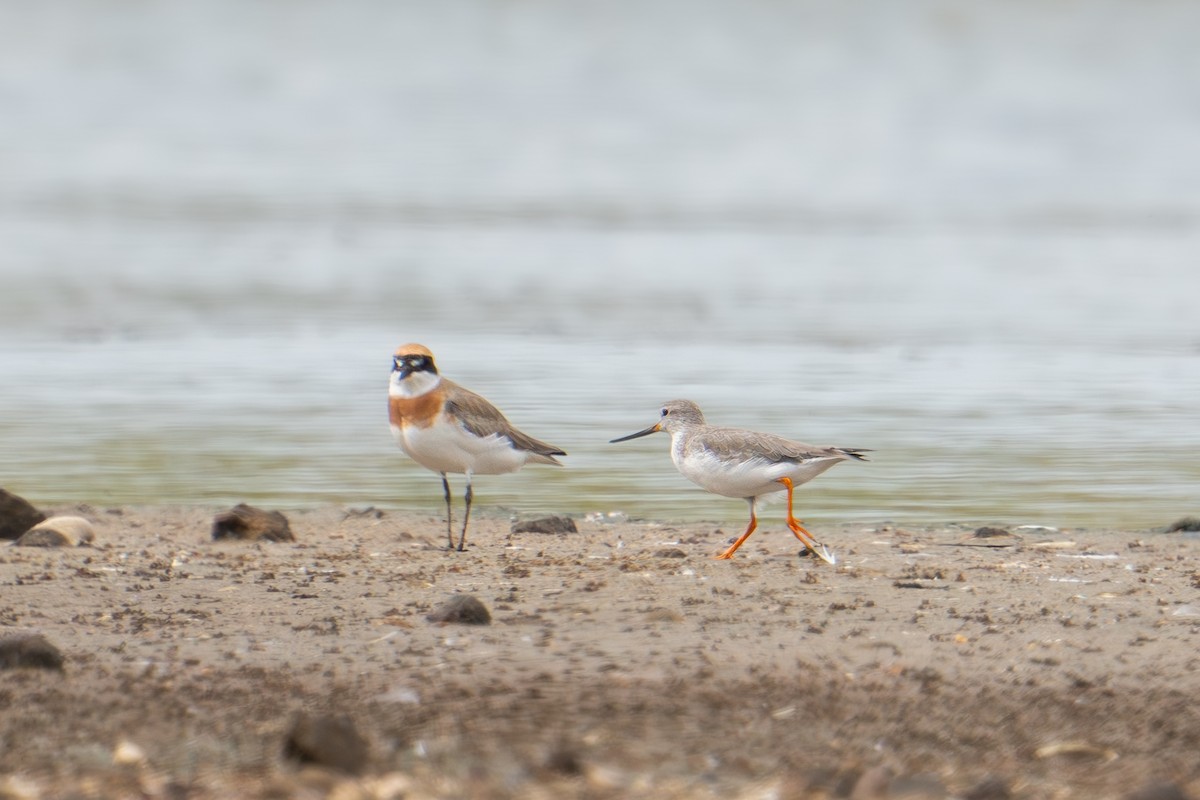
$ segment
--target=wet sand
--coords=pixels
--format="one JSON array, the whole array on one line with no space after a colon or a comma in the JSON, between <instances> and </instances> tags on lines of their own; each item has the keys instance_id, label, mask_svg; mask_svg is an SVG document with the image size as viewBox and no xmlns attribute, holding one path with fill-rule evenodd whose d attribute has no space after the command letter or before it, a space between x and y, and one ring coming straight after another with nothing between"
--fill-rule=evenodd
<instances>
[{"instance_id":1,"label":"wet sand","mask_svg":"<svg viewBox=\"0 0 1200 800\"><path fill-rule=\"evenodd\" d=\"M86 516L96 524L95 546L64 549L0 547L0 636L40 632L66 656L63 671L23 668L0 671L0 797L458 797L487 798L1124 797L1161 783L1200 798L1200 679L1200 538L1147 531L1013 529L1018 538L974 538L964 525L914 529L864 523L813 530L841 559L835 568L798 554L798 543L771 517L730 562L712 560L741 529L734 525L583 521L575 534L511 533L508 518L474 519L468 552L446 552L444 521L427 515L329 508L288 514L296 543L211 542L212 508L64 508L45 511ZM285 736L299 711L347 716L367 744L366 767L355 776L295 764L282 756ZM475 596L492 614L489 626L431 622L428 615L460 593Z\"/></svg>"}]
</instances>

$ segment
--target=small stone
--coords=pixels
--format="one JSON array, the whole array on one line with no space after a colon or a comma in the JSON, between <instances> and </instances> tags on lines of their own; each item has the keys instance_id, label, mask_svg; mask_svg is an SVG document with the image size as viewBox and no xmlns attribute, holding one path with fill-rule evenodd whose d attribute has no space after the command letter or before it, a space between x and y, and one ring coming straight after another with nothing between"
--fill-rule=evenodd
<instances>
[{"instance_id":1,"label":"small stone","mask_svg":"<svg viewBox=\"0 0 1200 800\"><path fill-rule=\"evenodd\" d=\"M11 774L0 778L0 800L40 800L44 797L41 788L38 784L22 776Z\"/></svg>"},{"instance_id":2,"label":"small stone","mask_svg":"<svg viewBox=\"0 0 1200 800\"><path fill-rule=\"evenodd\" d=\"M95 538L93 526L87 519L75 516L56 516L45 520L34 526L13 543L18 546L63 547L73 547L92 543Z\"/></svg>"},{"instance_id":3,"label":"small stone","mask_svg":"<svg viewBox=\"0 0 1200 800\"><path fill-rule=\"evenodd\" d=\"M537 519L515 522L511 528L511 533L533 533L554 534L577 533L578 529L573 519L563 516L551 516Z\"/></svg>"},{"instance_id":4,"label":"small stone","mask_svg":"<svg viewBox=\"0 0 1200 800\"><path fill-rule=\"evenodd\" d=\"M266 511L241 503L228 511L218 514L214 519L212 530L212 537L214 541L227 538L254 541L290 542L295 540L286 517L279 511Z\"/></svg>"},{"instance_id":5,"label":"small stone","mask_svg":"<svg viewBox=\"0 0 1200 800\"><path fill-rule=\"evenodd\" d=\"M143 749L136 744L126 739L121 739L113 750L112 760L113 764L119 766L144 766L147 762L147 758Z\"/></svg>"},{"instance_id":6,"label":"small stone","mask_svg":"<svg viewBox=\"0 0 1200 800\"><path fill-rule=\"evenodd\" d=\"M0 638L0 669L25 668L33 668L61 670L65 660L61 652L41 634L19 634Z\"/></svg>"},{"instance_id":7,"label":"small stone","mask_svg":"<svg viewBox=\"0 0 1200 800\"><path fill-rule=\"evenodd\" d=\"M932 775L918 774L900 776L893 779L889 784L885 796L889 798L905 798L909 800L920 800L920 798L928 798L932 800L942 800L950 795L940 779Z\"/></svg>"},{"instance_id":8,"label":"small stone","mask_svg":"<svg viewBox=\"0 0 1200 800\"><path fill-rule=\"evenodd\" d=\"M71 539L58 531L51 529L32 529L24 534L13 543L14 546L38 547L67 547L73 545Z\"/></svg>"},{"instance_id":9,"label":"small stone","mask_svg":"<svg viewBox=\"0 0 1200 800\"><path fill-rule=\"evenodd\" d=\"M393 772L372 778L364 782L364 788L368 791L368 796L377 800L402 800L414 795L414 780L407 774L400 772Z\"/></svg>"},{"instance_id":10,"label":"small stone","mask_svg":"<svg viewBox=\"0 0 1200 800\"><path fill-rule=\"evenodd\" d=\"M345 716L311 716L301 711L294 718L284 741L284 758L304 764L313 764L352 774L360 774L366 765L369 754L367 743L357 730L352 720Z\"/></svg>"},{"instance_id":11,"label":"small stone","mask_svg":"<svg viewBox=\"0 0 1200 800\"><path fill-rule=\"evenodd\" d=\"M668 547L654 551L653 556L660 558L673 558L682 559L688 556L687 552L677 547Z\"/></svg>"},{"instance_id":12,"label":"small stone","mask_svg":"<svg viewBox=\"0 0 1200 800\"><path fill-rule=\"evenodd\" d=\"M1018 546L1022 541L1022 537L1004 528L984 526L976 529L971 533L959 540L958 544L964 546L996 548Z\"/></svg>"},{"instance_id":13,"label":"small stone","mask_svg":"<svg viewBox=\"0 0 1200 800\"><path fill-rule=\"evenodd\" d=\"M490 613L484 604L475 597L468 595L458 594L453 596L445 603L429 614L427 618L432 622L461 624L484 625L490 624L491 620Z\"/></svg>"},{"instance_id":14,"label":"small stone","mask_svg":"<svg viewBox=\"0 0 1200 800\"><path fill-rule=\"evenodd\" d=\"M0 488L0 539L15 540L31 528L46 519L45 515L21 497L14 495Z\"/></svg>"},{"instance_id":15,"label":"small stone","mask_svg":"<svg viewBox=\"0 0 1200 800\"><path fill-rule=\"evenodd\" d=\"M889 784L893 778L893 771L885 765L879 765L863 773L856 781L850 795L851 800L869 800L886 797Z\"/></svg>"},{"instance_id":16,"label":"small stone","mask_svg":"<svg viewBox=\"0 0 1200 800\"><path fill-rule=\"evenodd\" d=\"M1011 800L1011 791L1007 782L995 775L984 779L966 792L963 800Z\"/></svg>"},{"instance_id":17,"label":"small stone","mask_svg":"<svg viewBox=\"0 0 1200 800\"><path fill-rule=\"evenodd\" d=\"M583 760L576 749L560 744L548 754L544 762L543 767L550 772L568 776L577 776L582 775L584 771Z\"/></svg>"},{"instance_id":18,"label":"small stone","mask_svg":"<svg viewBox=\"0 0 1200 800\"><path fill-rule=\"evenodd\" d=\"M1190 800L1190 795L1174 783L1160 783L1149 785L1125 795L1125 800Z\"/></svg>"},{"instance_id":19,"label":"small stone","mask_svg":"<svg viewBox=\"0 0 1200 800\"><path fill-rule=\"evenodd\" d=\"M1170 525L1167 530L1168 533L1181 532L1200 532L1200 517L1189 517L1181 518Z\"/></svg>"}]
</instances>

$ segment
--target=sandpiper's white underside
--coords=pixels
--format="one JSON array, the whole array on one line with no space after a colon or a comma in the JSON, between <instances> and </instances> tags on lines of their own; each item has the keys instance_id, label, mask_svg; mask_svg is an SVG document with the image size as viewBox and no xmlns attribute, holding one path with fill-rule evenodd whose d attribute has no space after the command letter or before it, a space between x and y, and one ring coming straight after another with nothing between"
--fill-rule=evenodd
<instances>
[{"instance_id":1,"label":"sandpiper's white underside","mask_svg":"<svg viewBox=\"0 0 1200 800\"><path fill-rule=\"evenodd\" d=\"M708 491L728 497L747 498L785 491L786 487L778 480L785 477L790 478L795 486L799 486L827 470L844 459L840 457L815 458L794 463L786 461L774 461L761 457L732 459L722 458L710 450L700 447L685 448L686 436L683 431L672 433L671 457L680 473L694 483Z\"/></svg>"}]
</instances>

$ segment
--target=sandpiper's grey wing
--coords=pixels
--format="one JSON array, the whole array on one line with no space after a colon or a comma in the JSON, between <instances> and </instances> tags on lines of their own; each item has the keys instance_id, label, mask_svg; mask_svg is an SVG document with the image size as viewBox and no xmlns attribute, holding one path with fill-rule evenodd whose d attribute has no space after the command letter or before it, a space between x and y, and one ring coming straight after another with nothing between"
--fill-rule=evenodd
<instances>
[{"instance_id":1,"label":"sandpiper's grey wing","mask_svg":"<svg viewBox=\"0 0 1200 800\"><path fill-rule=\"evenodd\" d=\"M705 429L688 444L694 447L704 447L722 460L735 461L745 461L760 458L770 462L800 462L827 459L846 459L867 460L861 453L869 451L863 449L813 445L788 439L777 435L733 428L710 427Z\"/></svg>"}]
</instances>

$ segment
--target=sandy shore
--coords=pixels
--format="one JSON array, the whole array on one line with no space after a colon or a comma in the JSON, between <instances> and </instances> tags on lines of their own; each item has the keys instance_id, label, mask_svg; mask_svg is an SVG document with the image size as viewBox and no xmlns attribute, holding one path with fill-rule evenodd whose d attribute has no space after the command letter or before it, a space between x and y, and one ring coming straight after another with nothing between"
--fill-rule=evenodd
<instances>
[{"instance_id":1,"label":"sandy shore","mask_svg":"<svg viewBox=\"0 0 1200 800\"><path fill-rule=\"evenodd\" d=\"M0 636L40 632L66 656L62 671L24 668L0 671L0 797L476 797L481 798L1128 797L1157 783L1200 798L1200 577L1195 536L1149 532L1018 529L1019 538L974 539L967 527L904 529L866 524L813 530L841 559L836 568L799 555L796 541L772 519L728 563L711 559L739 531L728 525L579 522L578 534L512 534L508 519L477 518L467 553L446 552L443 521L426 515L326 509L288 514L296 543L211 542L212 508L80 508L46 510L86 516L96 524L95 546L74 548L0 547ZM366 765L356 777L297 765L282 758L284 738L299 712L346 716L366 743ZM493 616L490 626L435 623L427 616L459 593L478 597Z\"/></svg>"}]
</instances>

